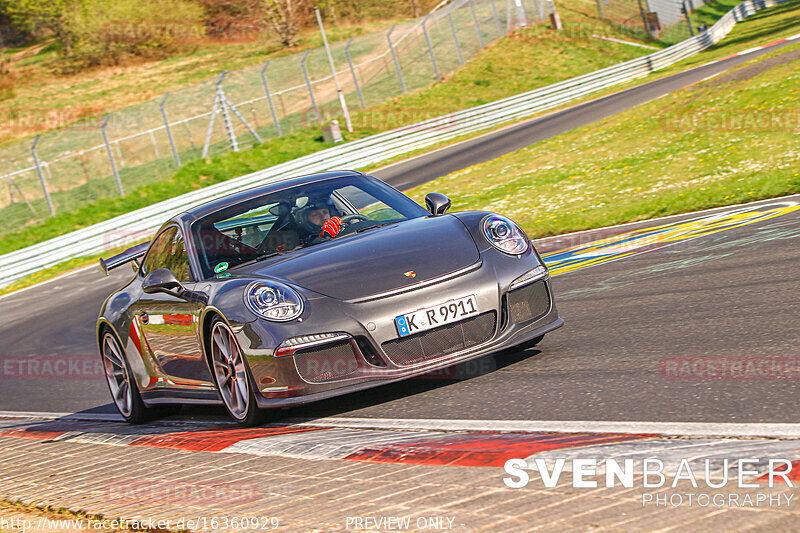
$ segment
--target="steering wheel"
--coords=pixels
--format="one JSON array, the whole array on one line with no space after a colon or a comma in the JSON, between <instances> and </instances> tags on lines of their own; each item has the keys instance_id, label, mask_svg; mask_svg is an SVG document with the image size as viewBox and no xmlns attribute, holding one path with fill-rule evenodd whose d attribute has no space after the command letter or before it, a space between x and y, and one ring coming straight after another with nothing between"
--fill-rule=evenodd
<instances>
[{"instance_id":1,"label":"steering wheel","mask_svg":"<svg viewBox=\"0 0 800 533\"><path fill-rule=\"evenodd\" d=\"M349 215L342 217L342 222L346 224L350 224L354 222L355 221L363 221L370 220L369 217L359 214L351 214L353 215Z\"/></svg>"}]
</instances>

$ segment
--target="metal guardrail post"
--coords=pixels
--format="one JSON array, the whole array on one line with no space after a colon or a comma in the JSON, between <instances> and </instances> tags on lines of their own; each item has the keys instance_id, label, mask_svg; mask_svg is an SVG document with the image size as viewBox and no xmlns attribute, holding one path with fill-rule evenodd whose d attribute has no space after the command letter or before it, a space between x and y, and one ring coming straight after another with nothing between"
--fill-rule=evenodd
<instances>
[{"instance_id":1,"label":"metal guardrail post","mask_svg":"<svg viewBox=\"0 0 800 533\"><path fill-rule=\"evenodd\" d=\"M365 108L365 104L354 66L349 50L353 40L352 36L347 42L344 50L349 67L356 90L360 105L361 109Z\"/></svg>"},{"instance_id":2,"label":"metal guardrail post","mask_svg":"<svg viewBox=\"0 0 800 533\"><path fill-rule=\"evenodd\" d=\"M30 148L37 173L51 216L55 216L55 209L42 172L40 162L36 151L36 147L41 136L37 134Z\"/></svg>"},{"instance_id":3,"label":"metal guardrail post","mask_svg":"<svg viewBox=\"0 0 800 533\"><path fill-rule=\"evenodd\" d=\"M441 79L433 49L427 27L427 21L430 15L430 13L424 17L422 21L422 25L423 31L427 46L434 72L435 78L437 81Z\"/></svg>"},{"instance_id":4,"label":"metal guardrail post","mask_svg":"<svg viewBox=\"0 0 800 533\"><path fill-rule=\"evenodd\" d=\"M165 109L165 103L170 93L166 92L159 104L160 110L170 146L172 151L173 161L176 167L180 167L181 165L180 159L178 154Z\"/></svg>"},{"instance_id":5,"label":"metal guardrail post","mask_svg":"<svg viewBox=\"0 0 800 533\"><path fill-rule=\"evenodd\" d=\"M108 114L104 119L101 128L101 130L109 160L119 194L124 197L125 195L115 160L111 148L106 129L108 122L112 115L113 114Z\"/></svg>"},{"instance_id":6,"label":"metal guardrail post","mask_svg":"<svg viewBox=\"0 0 800 533\"><path fill-rule=\"evenodd\" d=\"M448 8L447 15L448 21L453 37L458 59L460 64L464 65L465 63L461 49L455 25L453 21L451 13L452 9Z\"/></svg>"},{"instance_id":7,"label":"metal guardrail post","mask_svg":"<svg viewBox=\"0 0 800 533\"><path fill-rule=\"evenodd\" d=\"M216 94L220 109L221 109L225 126L233 151L238 153L239 149L237 140L230 117L228 108L226 104L226 99L222 87L222 83L227 72L223 70L220 76L216 83Z\"/></svg>"},{"instance_id":8,"label":"metal guardrail post","mask_svg":"<svg viewBox=\"0 0 800 533\"><path fill-rule=\"evenodd\" d=\"M490 0L493 15L498 31L499 37L504 35L502 24L499 18L498 12L495 4L495 0Z\"/></svg>"},{"instance_id":9,"label":"metal guardrail post","mask_svg":"<svg viewBox=\"0 0 800 533\"><path fill-rule=\"evenodd\" d=\"M405 83L403 78L400 64L392 41L391 39L391 35L397 25L392 25L388 32L386 37L388 42L395 68L402 92L405 93L406 89Z\"/></svg>"},{"instance_id":10,"label":"metal guardrail post","mask_svg":"<svg viewBox=\"0 0 800 533\"><path fill-rule=\"evenodd\" d=\"M688 27L690 36L692 37L695 35L690 16L690 11L685 0L682 3L681 9Z\"/></svg>"},{"instance_id":11,"label":"metal guardrail post","mask_svg":"<svg viewBox=\"0 0 800 533\"><path fill-rule=\"evenodd\" d=\"M282 136L281 128L280 124L271 94L266 76L266 71L271 61L267 60L264 64L261 70L261 77L269 107L275 129L278 136Z\"/></svg>"},{"instance_id":12,"label":"metal guardrail post","mask_svg":"<svg viewBox=\"0 0 800 533\"><path fill-rule=\"evenodd\" d=\"M468 0L469 7L471 14L473 22L475 26L476 31L480 47L480 48L484 48L484 43L474 5L473 0Z\"/></svg>"},{"instance_id":13,"label":"metal guardrail post","mask_svg":"<svg viewBox=\"0 0 800 533\"><path fill-rule=\"evenodd\" d=\"M305 81L305 82L316 118L317 122L321 123L322 119L321 114L316 102L313 91L308 72L306 65L306 61L309 54L310 54L311 50L307 50L304 54L301 60L301 66Z\"/></svg>"}]
</instances>

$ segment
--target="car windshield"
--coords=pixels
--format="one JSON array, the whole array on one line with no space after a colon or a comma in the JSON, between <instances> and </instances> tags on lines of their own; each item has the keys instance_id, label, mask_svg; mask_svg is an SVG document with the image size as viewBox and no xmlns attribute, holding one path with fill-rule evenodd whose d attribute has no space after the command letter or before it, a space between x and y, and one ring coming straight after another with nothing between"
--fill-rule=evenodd
<instances>
[{"instance_id":1,"label":"car windshield","mask_svg":"<svg viewBox=\"0 0 800 533\"><path fill-rule=\"evenodd\" d=\"M341 238L377 227L427 215L427 211L403 194L375 179L357 176L346 176L282 190L222 209L194 222L192 228L200 265L205 278L221 274L239 265L325 243L334 238Z\"/></svg>"}]
</instances>

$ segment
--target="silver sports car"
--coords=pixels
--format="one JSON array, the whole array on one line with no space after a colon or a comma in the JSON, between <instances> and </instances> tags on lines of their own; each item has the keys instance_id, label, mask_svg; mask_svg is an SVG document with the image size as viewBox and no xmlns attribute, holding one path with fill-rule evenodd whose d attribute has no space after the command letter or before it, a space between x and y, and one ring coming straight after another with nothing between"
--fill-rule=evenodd
<instances>
[{"instance_id":1,"label":"silver sports car","mask_svg":"<svg viewBox=\"0 0 800 533\"><path fill-rule=\"evenodd\" d=\"M499 214L475 211L446 214L451 200L435 192L426 197L427 211L399 191L376 179L358 172L338 171L291 179L230 195L184 212L167 221L152 240L101 262L104 271L132 262L135 273L132 280L104 301L97 324L97 340L113 401L127 422L138 423L163 413L165 404L222 404L240 425L257 424L271 408L292 406L416 376L513 346L528 347L540 342L544 334L562 325L552 297L547 269L523 230Z\"/></svg>"}]
</instances>

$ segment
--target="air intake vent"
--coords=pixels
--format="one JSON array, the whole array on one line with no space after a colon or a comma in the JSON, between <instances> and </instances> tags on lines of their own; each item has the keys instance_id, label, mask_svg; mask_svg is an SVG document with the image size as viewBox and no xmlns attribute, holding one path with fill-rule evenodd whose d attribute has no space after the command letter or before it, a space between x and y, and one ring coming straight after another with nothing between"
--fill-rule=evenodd
<instances>
[{"instance_id":1,"label":"air intake vent","mask_svg":"<svg viewBox=\"0 0 800 533\"><path fill-rule=\"evenodd\" d=\"M530 284L515 290L508 293L508 304L510 313L511 321L518 324L528 322L541 317L546 314L550 307L550 297L547 290L546 282L542 280Z\"/></svg>"},{"instance_id":2,"label":"air intake vent","mask_svg":"<svg viewBox=\"0 0 800 533\"><path fill-rule=\"evenodd\" d=\"M322 383L342 379L355 373L358 369L358 361L348 341L301 350L294 354L294 360L298 373L303 380L312 383Z\"/></svg>"},{"instance_id":3,"label":"air intake vent","mask_svg":"<svg viewBox=\"0 0 800 533\"><path fill-rule=\"evenodd\" d=\"M382 347L388 358L398 366L407 366L434 359L454 353L486 342L491 339L495 329L496 313L492 311L465 320L410 336L383 343Z\"/></svg>"}]
</instances>

